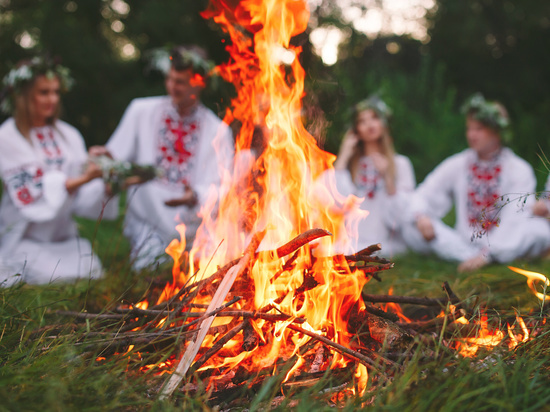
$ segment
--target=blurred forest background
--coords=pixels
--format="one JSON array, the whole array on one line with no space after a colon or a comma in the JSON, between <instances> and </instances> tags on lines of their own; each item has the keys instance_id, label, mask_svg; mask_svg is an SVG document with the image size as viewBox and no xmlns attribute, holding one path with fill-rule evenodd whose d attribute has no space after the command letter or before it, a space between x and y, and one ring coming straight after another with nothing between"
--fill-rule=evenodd
<instances>
[{"instance_id":1,"label":"blurred forest background","mask_svg":"<svg viewBox=\"0 0 550 412\"><path fill-rule=\"evenodd\" d=\"M374 91L380 94L394 110L392 128L397 150L411 158L419 181L445 157L466 147L464 135L464 119L459 110L463 100L478 90L488 98L501 100L511 112L514 136L512 148L535 167L541 190L548 173L543 157L550 154L550 53L550 2L537 0L410 0L310 0L311 17L308 31L294 40L304 48L301 60L307 74L305 103L309 108L309 122L325 118L320 137L326 150L336 153L350 119L350 107ZM228 59L224 44L227 38L213 22L203 20L199 13L207 7L208 0L92 0L78 1L56 0L0 0L0 76L4 76L17 60L45 51L62 59L63 64L70 68L77 84L64 98L64 119L78 128L84 135L89 145L106 143L131 98L165 93L160 73L148 71L147 50L172 44L195 43L204 46L217 64ZM203 99L208 106L221 115L232 94L228 84L208 89ZM415 21L392 20L392 8Z\"/></svg>"}]
</instances>

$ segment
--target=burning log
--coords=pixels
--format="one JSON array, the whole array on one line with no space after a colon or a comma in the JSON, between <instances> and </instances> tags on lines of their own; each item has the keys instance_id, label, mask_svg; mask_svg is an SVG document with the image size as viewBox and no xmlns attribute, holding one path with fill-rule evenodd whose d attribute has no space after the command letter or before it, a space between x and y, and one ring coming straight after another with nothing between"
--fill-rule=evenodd
<instances>
[{"instance_id":1,"label":"burning log","mask_svg":"<svg viewBox=\"0 0 550 412\"><path fill-rule=\"evenodd\" d=\"M254 328L251 322L250 318L245 318L244 322L243 331L243 337L242 350L247 352L251 351L259 345L260 337Z\"/></svg>"},{"instance_id":2,"label":"burning log","mask_svg":"<svg viewBox=\"0 0 550 412\"><path fill-rule=\"evenodd\" d=\"M391 350L395 351L397 350L406 349L413 341L413 337L396 323L384 318L375 315L366 311L363 312L367 324L370 336L379 343L383 344Z\"/></svg>"}]
</instances>

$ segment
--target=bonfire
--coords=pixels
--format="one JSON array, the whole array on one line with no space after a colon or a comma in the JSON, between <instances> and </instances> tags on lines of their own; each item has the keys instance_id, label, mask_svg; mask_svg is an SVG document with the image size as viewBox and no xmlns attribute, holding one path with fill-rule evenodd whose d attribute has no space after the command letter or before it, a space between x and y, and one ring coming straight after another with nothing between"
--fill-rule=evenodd
<instances>
[{"instance_id":1,"label":"bonfire","mask_svg":"<svg viewBox=\"0 0 550 412\"><path fill-rule=\"evenodd\" d=\"M343 224L343 210L353 210L355 199L332 199L317 182L323 176L330 176L334 156L320 149L301 121L301 101L304 96L304 71L300 64L300 47L292 45L292 38L306 29L309 16L306 2L302 0L213 0L204 15L221 26L230 36L229 61L215 69L219 75L235 85L238 93L224 117L227 123L238 121L241 125L236 144L237 169L224 173L222 185L202 211L203 221L190 252L186 252L185 227L179 226L181 240L175 239L165 250L174 259L173 278L154 303L150 299L101 314L71 314L79 318L116 320L107 330L89 332L79 343L85 348L101 349L99 361L116 353L131 352L135 344L143 351L158 351L167 345L176 345L179 350L168 359L142 366L142 370L154 369L169 376L157 393L162 398L168 398L176 390L192 392L197 390L197 380L207 382L211 399L220 398L228 391L260 384L266 376L285 370L284 385L307 385L331 370L343 385L335 389L358 397L366 392L370 372L383 379L399 372L402 363L423 343L431 345L435 334L464 356L474 356L480 348L491 348L505 341L512 348L530 339L528 329L536 330L536 324L528 325L519 317L507 326L490 324L484 315L456 296L448 284L443 285L442 299L365 294L367 281L380 278L394 264L374 254L382 247L377 244L354 253L354 229ZM399 303L431 308L432 318L412 321L402 313ZM264 141L261 150L254 151L254 134L260 128Z\"/></svg>"}]
</instances>

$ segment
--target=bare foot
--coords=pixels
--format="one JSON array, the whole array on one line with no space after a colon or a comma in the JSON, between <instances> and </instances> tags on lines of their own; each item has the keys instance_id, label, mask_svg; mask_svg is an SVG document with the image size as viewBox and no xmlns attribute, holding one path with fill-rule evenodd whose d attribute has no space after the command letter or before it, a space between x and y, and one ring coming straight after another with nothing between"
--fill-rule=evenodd
<instances>
[{"instance_id":1,"label":"bare foot","mask_svg":"<svg viewBox=\"0 0 550 412\"><path fill-rule=\"evenodd\" d=\"M481 268L489 264L490 260L486 257L482 255L477 256L462 262L458 267L457 270L459 273L470 272Z\"/></svg>"}]
</instances>

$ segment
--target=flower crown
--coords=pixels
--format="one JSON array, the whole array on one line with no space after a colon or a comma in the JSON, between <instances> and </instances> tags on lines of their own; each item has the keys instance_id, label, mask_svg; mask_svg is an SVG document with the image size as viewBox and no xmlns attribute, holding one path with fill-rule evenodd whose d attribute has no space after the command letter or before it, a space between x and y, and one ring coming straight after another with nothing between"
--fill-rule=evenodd
<instances>
[{"instance_id":1,"label":"flower crown","mask_svg":"<svg viewBox=\"0 0 550 412\"><path fill-rule=\"evenodd\" d=\"M149 53L150 67L153 69L158 70L165 74L169 72L171 67L175 66L177 70L191 68L194 72L203 76L211 76L215 65L213 61L206 59L198 52L192 49L183 47L175 47L169 51L165 48L161 48L150 50Z\"/></svg>"},{"instance_id":2,"label":"flower crown","mask_svg":"<svg viewBox=\"0 0 550 412\"><path fill-rule=\"evenodd\" d=\"M510 120L500 104L494 101L487 101L481 93L476 93L465 102L461 109L462 113L467 115L470 114L474 119L499 132L504 141L508 141L511 139Z\"/></svg>"},{"instance_id":3,"label":"flower crown","mask_svg":"<svg viewBox=\"0 0 550 412\"><path fill-rule=\"evenodd\" d=\"M373 110L380 119L387 125L392 115L392 111L382 99L376 95L372 95L356 104L355 107L355 112L359 113L366 110Z\"/></svg>"},{"instance_id":4,"label":"flower crown","mask_svg":"<svg viewBox=\"0 0 550 412\"><path fill-rule=\"evenodd\" d=\"M20 64L16 67L10 70L2 80L3 88L0 94L0 110L7 114L11 114L14 107L14 94L19 93L24 86L28 84L38 76L43 75L50 79L56 77L59 79L61 92L66 92L71 89L74 83L74 79L70 75L69 69L48 58L38 56Z\"/></svg>"}]
</instances>

